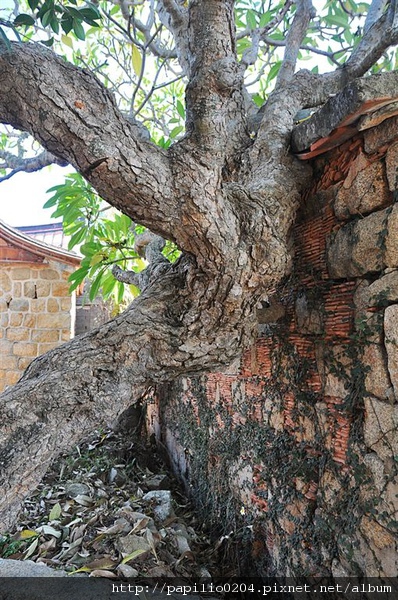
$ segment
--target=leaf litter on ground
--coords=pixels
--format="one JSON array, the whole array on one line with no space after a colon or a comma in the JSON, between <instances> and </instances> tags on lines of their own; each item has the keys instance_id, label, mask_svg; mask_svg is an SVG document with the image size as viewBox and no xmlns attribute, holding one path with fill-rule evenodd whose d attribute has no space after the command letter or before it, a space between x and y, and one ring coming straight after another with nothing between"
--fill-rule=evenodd
<instances>
[{"instance_id":1,"label":"leaf litter on ground","mask_svg":"<svg viewBox=\"0 0 398 600\"><path fill-rule=\"evenodd\" d=\"M70 573L113 579L140 577L160 578L173 577L194 579L211 578L219 574L215 549L208 536L201 527L193 509L177 482L169 472L157 453L153 445L139 438L133 442L123 433L108 430L98 432L87 442L82 443L70 454L63 454L50 469L34 494L26 500L17 524L12 532L0 536L0 557L21 560L29 559L56 569L62 569Z\"/></svg>"}]
</instances>

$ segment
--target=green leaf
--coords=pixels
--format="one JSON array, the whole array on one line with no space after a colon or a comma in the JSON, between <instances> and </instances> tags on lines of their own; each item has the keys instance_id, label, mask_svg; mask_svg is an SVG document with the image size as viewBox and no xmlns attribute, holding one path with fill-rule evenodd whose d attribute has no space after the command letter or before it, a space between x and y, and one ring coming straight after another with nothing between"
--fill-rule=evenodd
<instances>
[{"instance_id":1,"label":"green leaf","mask_svg":"<svg viewBox=\"0 0 398 600\"><path fill-rule=\"evenodd\" d=\"M47 27L54 16L54 13L52 8L48 10L41 16L41 22L44 28L46 28Z\"/></svg>"},{"instance_id":2,"label":"green leaf","mask_svg":"<svg viewBox=\"0 0 398 600\"><path fill-rule=\"evenodd\" d=\"M39 4L40 0L28 0L28 4L30 8L32 11L36 10Z\"/></svg>"},{"instance_id":3,"label":"green leaf","mask_svg":"<svg viewBox=\"0 0 398 600\"><path fill-rule=\"evenodd\" d=\"M248 10L246 14L246 22L248 27L252 30L253 30L257 28L257 24L256 15L254 11L252 10Z\"/></svg>"},{"instance_id":4,"label":"green leaf","mask_svg":"<svg viewBox=\"0 0 398 600\"><path fill-rule=\"evenodd\" d=\"M54 42L54 38L52 36L50 39L46 40L42 40L39 42L48 47L49 47L53 46Z\"/></svg>"},{"instance_id":5,"label":"green leaf","mask_svg":"<svg viewBox=\"0 0 398 600\"><path fill-rule=\"evenodd\" d=\"M73 40L69 37L66 35L62 34L61 36L61 40L63 44L67 46L71 49L73 50ZM61 25L62 27L62 22Z\"/></svg>"},{"instance_id":6,"label":"green leaf","mask_svg":"<svg viewBox=\"0 0 398 600\"><path fill-rule=\"evenodd\" d=\"M177 111L181 118L184 119L185 119L185 109L181 101L177 99L176 105Z\"/></svg>"},{"instance_id":7,"label":"green leaf","mask_svg":"<svg viewBox=\"0 0 398 600\"><path fill-rule=\"evenodd\" d=\"M80 228L79 228L77 232L73 234L71 238L68 243L68 249L70 250L72 249L83 241L87 233L86 229L84 227Z\"/></svg>"},{"instance_id":8,"label":"green leaf","mask_svg":"<svg viewBox=\"0 0 398 600\"><path fill-rule=\"evenodd\" d=\"M142 67L142 57L141 53L137 47L137 46L133 45L132 48L132 62L134 71L137 76L140 76Z\"/></svg>"},{"instance_id":9,"label":"green leaf","mask_svg":"<svg viewBox=\"0 0 398 600\"><path fill-rule=\"evenodd\" d=\"M85 32L80 20L74 19L73 20L73 32L75 33L76 37L82 41L86 40L85 39Z\"/></svg>"},{"instance_id":10,"label":"green leaf","mask_svg":"<svg viewBox=\"0 0 398 600\"><path fill-rule=\"evenodd\" d=\"M92 282L90 287L89 296L90 300L94 300L98 294L101 285L104 272L104 269L101 269L100 271Z\"/></svg>"},{"instance_id":11,"label":"green leaf","mask_svg":"<svg viewBox=\"0 0 398 600\"><path fill-rule=\"evenodd\" d=\"M137 549L130 554L124 557L122 561L121 560L121 564L125 564L133 560L141 555L147 551L143 549Z\"/></svg>"},{"instance_id":12,"label":"green leaf","mask_svg":"<svg viewBox=\"0 0 398 600\"><path fill-rule=\"evenodd\" d=\"M52 508L49 515L49 520L50 522L56 520L58 520L62 513L62 509L60 504L58 503L56 503Z\"/></svg>"},{"instance_id":13,"label":"green leaf","mask_svg":"<svg viewBox=\"0 0 398 600\"><path fill-rule=\"evenodd\" d=\"M35 23L35 19L29 15L24 13L17 16L14 21L14 25L16 26L20 26L22 25L27 26L31 26Z\"/></svg>"},{"instance_id":14,"label":"green leaf","mask_svg":"<svg viewBox=\"0 0 398 600\"><path fill-rule=\"evenodd\" d=\"M174 139L176 137L184 130L184 127L182 126L176 126L170 133L170 138Z\"/></svg>"},{"instance_id":15,"label":"green leaf","mask_svg":"<svg viewBox=\"0 0 398 600\"><path fill-rule=\"evenodd\" d=\"M0 27L0 42L3 42L5 45L8 51L11 51L12 47L10 42L2 27Z\"/></svg>"}]
</instances>

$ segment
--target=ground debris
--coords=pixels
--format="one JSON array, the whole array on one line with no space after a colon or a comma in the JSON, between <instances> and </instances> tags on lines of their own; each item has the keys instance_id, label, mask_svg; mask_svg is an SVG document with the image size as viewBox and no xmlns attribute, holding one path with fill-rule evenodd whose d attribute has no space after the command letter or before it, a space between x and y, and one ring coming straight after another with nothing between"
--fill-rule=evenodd
<instances>
[{"instance_id":1,"label":"ground debris","mask_svg":"<svg viewBox=\"0 0 398 600\"><path fill-rule=\"evenodd\" d=\"M31 562L85 577L102 577L119 580L134 577L160 578L165 577L200 579L204 574L217 575L216 560L212 545L206 534L192 527L193 508L168 470L151 445L141 440L132 442L125 434L108 430L95 433L90 440L79 445L73 453L61 456L51 468L33 496L26 500L17 525L13 531L0 535L0 558Z\"/></svg>"}]
</instances>

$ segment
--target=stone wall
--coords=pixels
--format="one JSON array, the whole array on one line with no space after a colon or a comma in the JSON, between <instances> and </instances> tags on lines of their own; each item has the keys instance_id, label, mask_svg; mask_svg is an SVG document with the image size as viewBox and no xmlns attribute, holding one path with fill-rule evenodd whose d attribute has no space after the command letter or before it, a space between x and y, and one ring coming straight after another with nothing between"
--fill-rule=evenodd
<instances>
[{"instance_id":1,"label":"stone wall","mask_svg":"<svg viewBox=\"0 0 398 600\"><path fill-rule=\"evenodd\" d=\"M70 339L74 332L74 296L71 297L68 291L70 285L67 280L74 267L54 260L44 264L39 262L35 264L5 262L1 263L0 280L0 392L17 381L25 369L34 358Z\"/></svg>"},{"instance_id":2,"label":"stone wall","mask_svg":"<svg viewBox=\"0 0 398 600\"><path fill-rule=\"evenodd\" d=\"M396 576L398 572L397 534L398 516L397 458L398 452L398 179L398 120L394 118L357 136L314 161L314 186L305 196L294 230L296 253L293 273L259 308L259 336L256 344L244 354L241 364L231 366L228 372L181 380L159 391L149 408L149 422L156 435L168 449L175 469L180 474L206 519L229 534L227 543L239 548L241 574L273 575Z\"/></svg>"}]
</instances>

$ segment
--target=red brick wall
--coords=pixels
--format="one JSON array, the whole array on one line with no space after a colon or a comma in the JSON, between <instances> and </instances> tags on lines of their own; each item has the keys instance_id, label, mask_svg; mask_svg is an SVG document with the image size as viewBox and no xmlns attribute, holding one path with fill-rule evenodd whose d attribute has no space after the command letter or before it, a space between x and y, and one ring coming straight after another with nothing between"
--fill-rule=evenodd
<instances>
[{"instance_id":1,"label":"red brick wall","mask_svg":"<svg viewBox=\"0 0 398 600\"><path fill-rule=\"evenodd\" d=\"M232 366L229 371L181 381L160 390L157 399L149 408L149 421L169 450L173 463L204 515L222 530L236 532L229 538L239 540L240 531L251 532L245 538L246 563L240 553L241 574L318 574L351 575L360 572L370 575L398 575L395 530L398 519L398 502L393 492L397 473L393 461L398 422L398 378L393 366L396 358L391 344L384 343L386 326L398 339L398 270L398 257L394 253L394 244L398 242L398 220L395 216L395 166L398 152L396 144L374 149L375 130L371 131L373 150L366 155L367 132L314 162L314 187L305 195L294 229L295 253L294 271L259 312L259 336L255 345L246 351L239 365ZM377 283L382 292L380 302L365 294ZM388 275L389 287L383 284Z\"/></svg>"}]
</instances>

